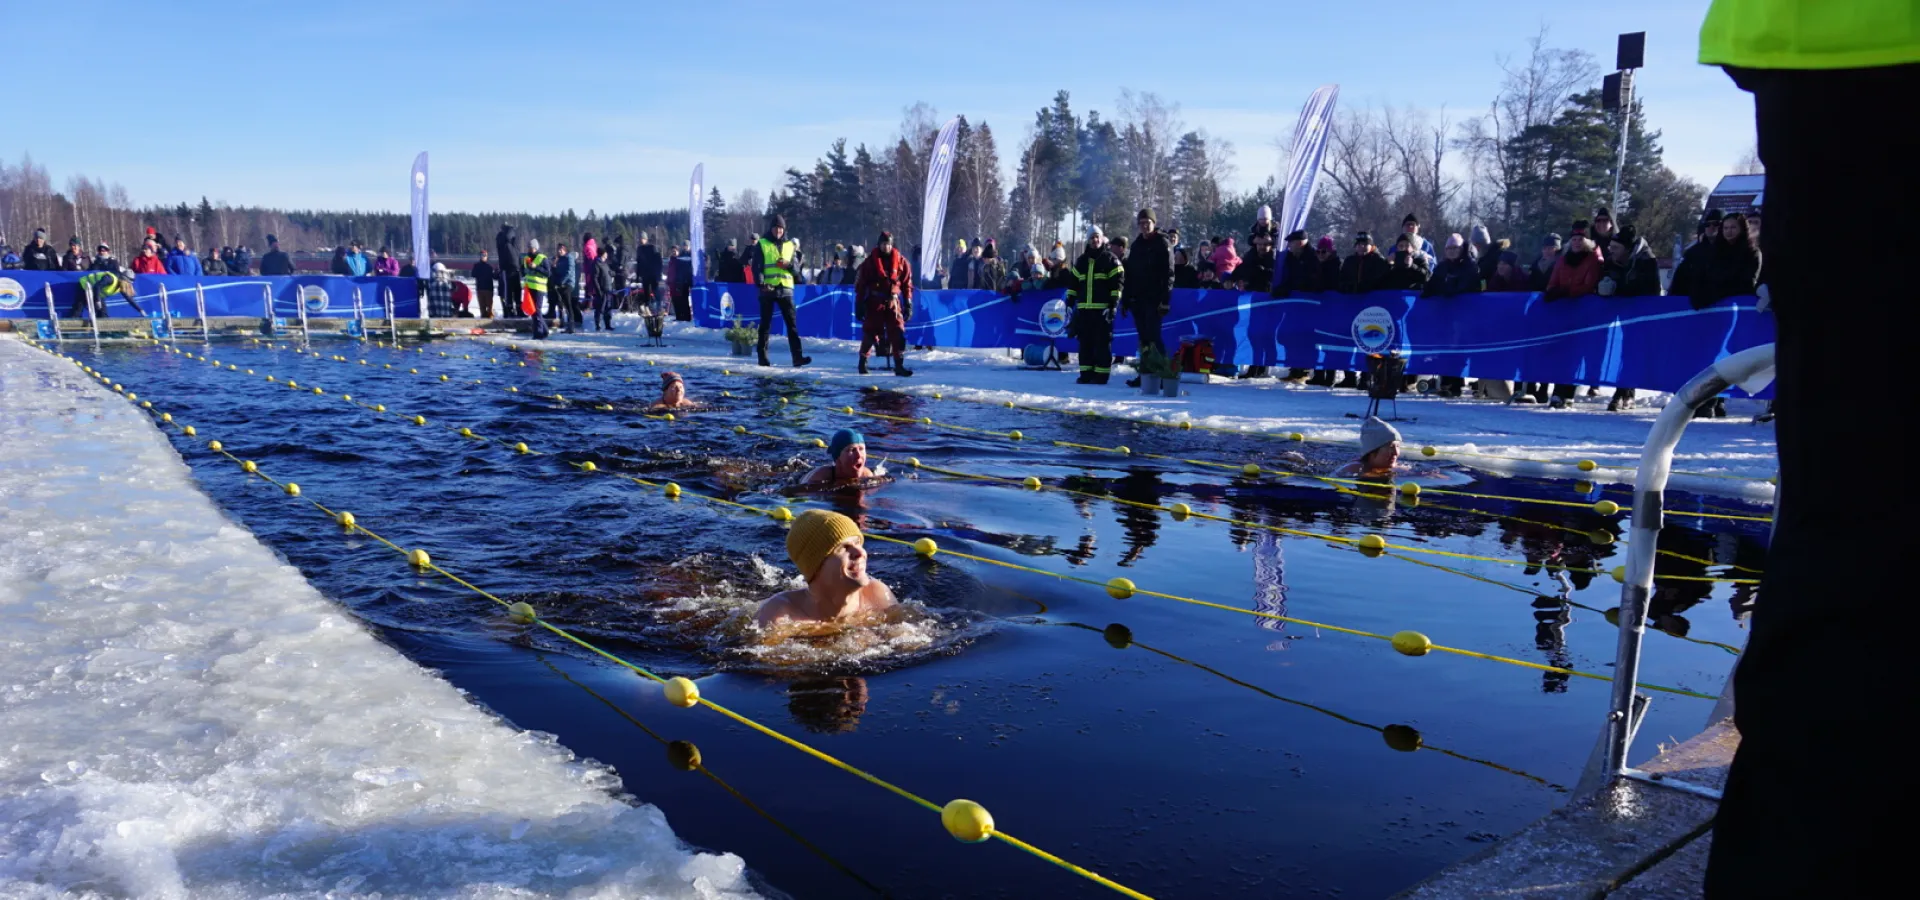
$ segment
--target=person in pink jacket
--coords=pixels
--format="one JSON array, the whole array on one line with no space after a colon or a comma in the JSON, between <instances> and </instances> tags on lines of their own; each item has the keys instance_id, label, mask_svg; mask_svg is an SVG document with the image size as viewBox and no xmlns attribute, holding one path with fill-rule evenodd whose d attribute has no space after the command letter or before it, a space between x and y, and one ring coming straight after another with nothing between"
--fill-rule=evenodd
<instances>
[{"instance_id":1,"label":"person in pink jacket","mask_svg":"<svg viewBox=\"0 0 1920 900\"><path fill-rule=\"evenodd\" d=\"M1216 238L1214 242L1215 246L1211 258L1217 278L1223 282L1241 262L1240 258L1235 250L1233 237L1222 238Z\"/></svg>"},{"instance_id":2,"label":"person in pink jacket","mask_svg":"<svg viewBox=\"0 0 1920 900\"><path fill-rule=\"evenodd\" d=\"M382 247L371 274L382 276L399 276L401 268L398 259L392 255L390 248Z\"/></svg>"}]
</instances>

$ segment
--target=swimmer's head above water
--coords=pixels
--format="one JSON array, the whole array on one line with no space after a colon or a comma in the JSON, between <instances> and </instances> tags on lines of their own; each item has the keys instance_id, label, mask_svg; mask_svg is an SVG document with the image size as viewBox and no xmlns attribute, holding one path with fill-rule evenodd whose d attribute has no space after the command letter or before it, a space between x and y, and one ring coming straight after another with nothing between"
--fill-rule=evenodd
<instances>
[{"instance_id":1,"label":"swimmer's head above water","mask_svg":"<svg viewBox=\"0 0 1920 900\"><path fill-rule=\"evenodd\" d=\"M763 627L783 622L825 622L850 618L859 613L883 609L896 603L888 586L869 575L863 534L851 519L839 513L818 509L804 512L793 521L785 544L790 558L808 584L805 588L783 592L761 603L755 621Z\"/></svg>"},{"instance_id":2,"label":"swimmer's head above water","mask_svg":"<svg viewBox=\"0 0 1920 900\"><path fill-rule=\"evenodd\" d=\"M1401 439L1401 435L1393 426L1377 417L1368 417L1363 424L1360 437L1360 453L1358 464L1362 474L1378 474L1391 472L1398 459Z\"/></svg>"},{"instance_id":3,"label":"swimmer's head above water","mask_svg":"<svg viewBox=\"0 0 1920 900\"><path fill-rule=\"evenodd\" d=\"M863 435L851 429L840 429L830 437L827 447L830 460L828 465L817 468L807 475L805 482L810 484L839 483L874 477L875 473L867 467L867 453Z\"/></svg>"},{"instance_id":4,"label":"swimmer's head above water","mask_svg":"<svg viewBox=\"0 0 1920 900\"><path fill-rule=\"evenodd\" d=\"M661 379L661 397L655 406L670 408L677 408L694 405L687 397L685 385L681 376L675 372L669 371L662 374Z\"/></svg>"}]
</instances>

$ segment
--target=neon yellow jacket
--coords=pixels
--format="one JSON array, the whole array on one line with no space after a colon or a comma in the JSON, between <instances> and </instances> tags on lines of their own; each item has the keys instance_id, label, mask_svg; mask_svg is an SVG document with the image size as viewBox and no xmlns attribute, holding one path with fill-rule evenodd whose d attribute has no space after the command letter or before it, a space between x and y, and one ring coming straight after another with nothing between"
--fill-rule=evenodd
<instances>
[{"instance_id":1,"label":"neon yellow jacket","mask_svg":"<svg viewBox=\"0 0 1920 900\"><path fill-rule=\"evenodd\" d=\"M1920 0L1714 0L1701 29L1699 63L1761 69L1844 69L1880 67L1920 62Z\"/></svg>"}]
</instances>

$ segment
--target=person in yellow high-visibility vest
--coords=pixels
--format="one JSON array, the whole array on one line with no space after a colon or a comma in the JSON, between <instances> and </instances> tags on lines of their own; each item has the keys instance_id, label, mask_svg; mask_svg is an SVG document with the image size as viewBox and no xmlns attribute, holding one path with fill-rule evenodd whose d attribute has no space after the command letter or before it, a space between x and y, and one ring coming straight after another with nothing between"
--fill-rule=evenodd
<instances>
[{"instance_id":1,"label":"person in yellow high-visibility vest","mask_svg":"<svg viewBox=\"0 0 1920 900\"><path fill-rule=\"evenodd\" d=\"M1870 813L1874 804L1911 796L1905 744L1885 729L1912 695L1912 669L1884 629L1904 615L1907 586L1895 578L1899 554L1860 553L1858 495L1841 482L1858 474L1859 428L1890 411L1882 397L1911 378L1904 355L1862 335L1905 318L1914 290L1902 264L1833 265L1822 239L1835 224L1904 222L1920 187L1914 166L1917 144L1898 110L1920 95L1920 4L1912 0L1714 0L1701 30L1699 61L1721 67L1754 98L1758 153L1765 168L1762 305L1776 323L1776 427L1780 499L1751 632L1734 677L1735 723L1741 735L1714 826L1704 893L1711 898L1885 896L1910 879L1893 809Z\"/></svg>"},{"instance_id":2,"label":"person in yellow high-visibility vest","mask_svg":"<svg viewBox=\"0 0 1920 900\"><path fill-rule=\"evenodd\" d=\"M802 340L797 328L794 300L794 287L799 266L798 242L786 237L786 223L783 215L775 214L771 218L765 235L751 248L749 261L757 283L760 309L757 350L759 366L771 366L767 353L773 312L777 306L783 321L794 367L802 367L811 363L811 358L803 355Z\"/></svg>"},{"instance_id":3,"label":"person in yellow high-visibility vest","mask_svg":"<svg viewBox=\"0 0 1920 900\"><path fill-rule=\"evenodd\" d=\"M533 319L533 331L535 339L546 339L550 330L547 318L549 312L547 300L548 284L552 269L551 264L546 256L540 252L540 241L530 237L527 242L528 252L521 258L520 273L520 282L524 290L530 295L531 307L529 314Z\"/></svg>"}]
</instances>

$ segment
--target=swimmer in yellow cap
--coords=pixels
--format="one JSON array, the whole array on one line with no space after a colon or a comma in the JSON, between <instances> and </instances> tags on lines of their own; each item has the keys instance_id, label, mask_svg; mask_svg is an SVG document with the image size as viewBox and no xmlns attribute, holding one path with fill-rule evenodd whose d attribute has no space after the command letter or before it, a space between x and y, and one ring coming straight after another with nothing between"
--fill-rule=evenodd
<instances>
[{"instance_id":1,"label":"swimmer in yellow cap","mask_svg":"<svg viewBox=\"0 0 1920 900\"><path fill-rule=\"evenodd\" d=\"M830 622L847 620L895 606L897 601L887 585L869 575L863 537L857 525L843 514L822 510L808 510L794 519L786 541L789 556L808 582L805 588L782 592L762 602L754 620L762 628L784 623Z\"/></svg>"}]
</instances>

